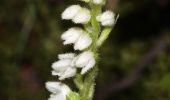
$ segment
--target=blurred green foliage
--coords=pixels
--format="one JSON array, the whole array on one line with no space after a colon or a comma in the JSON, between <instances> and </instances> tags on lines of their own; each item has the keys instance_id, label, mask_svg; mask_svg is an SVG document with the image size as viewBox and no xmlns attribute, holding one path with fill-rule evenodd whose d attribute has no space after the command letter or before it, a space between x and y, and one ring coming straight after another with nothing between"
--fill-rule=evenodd
<instances>
[{"instance_id":1,"label":"blurred green foliage","mask_svg":"<svg viewBox=\"0 0 170 100\"><path fill-rule=\"evenodd\" d=\"M51 69L50 64L57 59L57 54L64 53L74 49L70 46L63 47L60 37L63 31L74 24L69 21L64 21L60 19L61 12L69 5L78 2L73 0L0 0L0 67L0 100L46 100L50 94L45 90L44 83L48 80L55 80L58 78L51 77L50 73ZM170 34L169 25L170 19L169 4L169 0L122 0L115 10L121 15L115 28L109 38L100 50L100 72L97 81L97 91L102 87L110 83L116 83L127 77L136 66L135 65L153 48L153 42L161 37L165 37L166 44L166 48L162 51L152 60L150 64L146 65L141 75L134 84L130 87L117 92L113 92L111 95L107 95L107 100L170 100L170 50ZM112 0L109 6L112 6ZM71 83L70 80L66 82Z\"/></svg>"}]
</instances>

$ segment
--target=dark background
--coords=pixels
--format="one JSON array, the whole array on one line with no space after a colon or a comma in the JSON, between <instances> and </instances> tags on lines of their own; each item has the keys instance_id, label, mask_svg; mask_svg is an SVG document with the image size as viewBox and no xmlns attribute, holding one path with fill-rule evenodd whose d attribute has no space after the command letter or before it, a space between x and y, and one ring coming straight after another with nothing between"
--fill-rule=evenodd
<instances>
[{"instance_id":1,"label":"dark background","mask_svg":"<svg viewBox=\"0 0 170 100\"><path fill-rule=\"evenodd\" d=\"M121 15L116 25L109 38L100 50L100 61L99 65L100 69L99 75L97 81L95 96L94 100L170 100L170 26L170 4L169 0L121 0L117 2L119 0L108 0L108 3L105 8L108 9L112 9ZM73 26L72 21L65 21L61 20L60 16L63 10L69 5L79 3L75 0L1 0L0 3L0 100L46 100L49 96L49 92L45 89L44 84L46 81L53 80L57 80L57 78L51 76L51 63L57 60L57 54L68 52L73 50L72 46L63 46L60 36L66 29ZM67 80L66 83L72 83L72 80ZM69 84L74 87L74 85Z\"/></svg>"}]
</instances>

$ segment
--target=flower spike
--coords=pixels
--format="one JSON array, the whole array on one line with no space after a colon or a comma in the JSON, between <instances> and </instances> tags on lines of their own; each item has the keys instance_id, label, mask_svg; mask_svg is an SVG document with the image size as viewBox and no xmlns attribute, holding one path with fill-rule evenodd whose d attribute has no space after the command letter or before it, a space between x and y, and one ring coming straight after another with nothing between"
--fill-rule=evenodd
<instances>
[{"instance_id":1,"label":"flower spike","mask_svg":"<svg viewBox=\"0 0 170 100\"><path fill-rule=\"evenodd\" d=\"M99 56L95 56L98 54L98 49L104 42L108 37L112 29L112 26L114 26L118 18L119 17L115 18L115 14L111 11L108 10L102 13L102 8L107 0L78 0L87 3L88 7L83 7L78 4L76 5L72 5L66 8L61 15L62 20L69 20L73 22L75 24L80 24L79 27L72 27L70 28L61 35L61 39L63 40L63 44L66 45L73 45L73 50L78 53L70 53L58 54L58 60L51 64L52 70L51 72L52 76L57 76L58 80L62 81L69 78L74 78L74 81L76 85L79 90L79 92L74 92L66 85L60 82L46 82L45 86L49 92L51 92L50 98L47 100L74 100L72 99L79 100L92 100L94 91L95 78L97 74L98 68L96 65L98 57Z\"/></svg>"}]
</instances>

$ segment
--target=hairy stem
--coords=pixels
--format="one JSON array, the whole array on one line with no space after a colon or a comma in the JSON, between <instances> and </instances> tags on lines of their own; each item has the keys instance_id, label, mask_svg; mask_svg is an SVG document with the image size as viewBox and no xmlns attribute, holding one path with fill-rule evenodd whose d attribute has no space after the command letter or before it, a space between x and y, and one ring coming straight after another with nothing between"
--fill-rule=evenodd
<instances>
[{"instance_id":1,"label":"hairy stem","mask_svg":"<svg viewBox=\"0 0 170 100\"><path fill-rule=\"evenodd\" d=\"M94 94L95 86L95 79L98 73L98 68L96 65L94 68L85 75L84 79L81 77L77 77L75 83L78 83L83 82L82 85L77 84L78 89L79 87L80 92L80 96L81 100L92 100ZM92 45L89 49L90 50L96 55L97 55L97 43L96 45L99 36L100 34L101 28L100 23L96 20L96 16L101 13L101 6L92 4L90 4L91 10L92 19L91 17L91 23L86 25L86 28L88 28L91 27L92 31L90 32L89 33L93 40L93 44ZM96 59L97 61L97 56L95 57ZM89 29L85 29L87 30Z\"/></svg>"},{"instance_id":2,"label":"hairy stem","mask_svg":"<svg viewBox=\"0 0 170 100\"><path fill-rule=\"evenodd\" d=\"M84 80L83 87L80 91L81 100L92 100L94 92L95 84L95 79L97 75L98 71L98 67L96 65L87 75Z\"/></svg>"}]
</instances>

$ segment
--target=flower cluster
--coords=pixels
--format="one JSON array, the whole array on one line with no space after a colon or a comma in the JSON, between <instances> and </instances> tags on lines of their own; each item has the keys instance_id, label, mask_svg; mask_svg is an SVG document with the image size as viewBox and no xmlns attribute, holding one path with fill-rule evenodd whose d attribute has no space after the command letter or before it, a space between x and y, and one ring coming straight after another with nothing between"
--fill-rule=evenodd
<instances>
[{"instance_id":1,"label":"flower cluster","mask_svg":"<svg viewBox=\"0 0 170 100\"><path fill-rule=\"evenodd\" d=\"M77 50L83 50L87 48L91 45L92 41L92 40L87 32L86 33L83 29L76 27L68 29L66 32L65 31L61 37L64 41L63 45L64 43L64 45L69 44L74 44L74 49Z\"/></svg>"},{"instance_id":2,"label":"flower cluster","mask_svg":"<svg viewBox=\"0 0 170 100\"><path fill-rule=\"evenodd\" d=\"M79 54L73 53L58 54L58 58L59 60L53 63L52 66L52 75L54 76L58 76L60 81L61 80L65 80L63 79L74 77L78 72L77 68L81 69L80 75L84 75L85 74L96 65L96 53L91 49L94 43L95 45L97 41L95 41L93 35L86 29L84 29L80 27L73 27L65 31L61 36L62 41L63 39L63 44L66 45L73 45L74 50L78 50L80 52ZM88 8L82 7L79 5L72 5L67 8L64 11L61 16L63 20L70 20L76 24L81 24L85 25L90 24L92 17L91 12ZM64 84L60 82L46 82L46 87L52 94L49 99L50 100L66 100L66 95L68 95L70 91L71 91L69 87ZM115 14L111 11L106 11L104 12L99 14L95 16L96 21L102 25L107 27L109 26L113 26L115 22ZM87 3L91 3L95 5L100 5L100 6L104 4L106 0L80 0ZM90 28L93 29L93 27Z\"/></svg>"}]
</instances>

